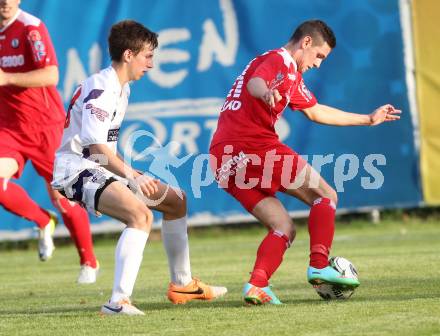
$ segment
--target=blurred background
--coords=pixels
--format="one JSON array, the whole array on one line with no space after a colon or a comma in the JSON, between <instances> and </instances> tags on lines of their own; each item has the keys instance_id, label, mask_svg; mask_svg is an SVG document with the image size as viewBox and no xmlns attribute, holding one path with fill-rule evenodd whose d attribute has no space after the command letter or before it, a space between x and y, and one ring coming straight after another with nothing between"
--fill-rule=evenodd
<instances>
[{"instance_id":1,"label":"blurred background","mask_svg":"<svg viewBox=\"0 0 440 336\"><path fill-rule=\"evenodd\" d=\"M109 28L117 21L128 18L139 21L159 34L160 45L156 52L154 69L144 78L131 86L130 105L121 131L119 148L121 152L141 153L151 146L161 150L162 156L144 155L133 163L136 168L148 172L152 162L163 162L156 176L185 190L188 196L190 225L203 225L244 221L252 219L231 196L218 188L209 171L207 157L209 143L224 99L235 79L251 59L265 51L283 46L300 23L307 19L318 18L328 23L337 35L337 46L320 68L306 73L304 77L308 87L321 103L337 107L349 112L370 113L381 104L390 103L403 110L401 121L374 127L330 127L312 123L296 111L286 110L277 127L281 139L312 163L316 158L329 162L322 166L321 173L338 192L340 213L355 212L379 209L409 208L440 204L440 144L438 108L440 102L439 29L435 15L440 13L440 2L433 0L279 0L275 2L268 0L160 0L96 0L90 1L22 0L21 8L42 19L48 28L57 53L60 70L59 90L66 106L77 85L87 77L110 64L106 41ZM0 241L26 239L33 236L33 224L0 209ZM37 176L31 165L27 165L23 177L18 181L38 203L47 208L52 208L42 179ZM120 231L121 225L106 218L92 218L92 232ZM297 200L279 195L293 216L307 215L307 208ZM148 131L131 146L129 142L130 135L139 130ZM56 236L68 235L63 226L58 226Z\"/></svg>"}]
</instances>

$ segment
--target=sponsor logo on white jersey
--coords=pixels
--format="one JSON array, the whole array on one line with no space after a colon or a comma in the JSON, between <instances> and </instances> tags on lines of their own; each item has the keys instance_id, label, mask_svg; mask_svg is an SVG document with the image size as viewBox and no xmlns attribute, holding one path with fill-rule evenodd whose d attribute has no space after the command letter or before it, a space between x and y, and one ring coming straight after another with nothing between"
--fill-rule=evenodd
<instances>
[{"instance_id":1,"label":"sponsor logo on white jersey","mask_svg":"<svg viewBox=\"0 0 440 336\"><path fill-rule=\"evenodd\" d=\"M119 137L119 128L117 129L110 129L108 132L107 141L110 142L117 142Z\"/></svg>"},{"instance_id":2,"label":"sponsor logo on white jersey","mask_svg":"<svg viewBox=\"0 0 440 336\"><path fill-rule=\"evenodd\" d=\"M105 118L109 118L109 113L106 111L93 105L90 103L88 103L85 108L91 110L91 114L96 116L99 121L104 122Z\"/></svg>"}]
</instances>

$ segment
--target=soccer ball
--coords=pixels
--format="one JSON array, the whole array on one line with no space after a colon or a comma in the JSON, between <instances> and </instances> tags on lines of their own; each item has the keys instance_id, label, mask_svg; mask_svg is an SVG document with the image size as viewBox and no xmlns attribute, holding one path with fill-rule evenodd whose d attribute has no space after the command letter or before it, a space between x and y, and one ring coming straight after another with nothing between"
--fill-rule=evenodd
<instances>
[{"instance_id":1,"label":"soccer ball","mask_svg":"<svg viewBox=\"0 0 440 336\"><path fill-rule=\"evenodd\" d=\"M324 284L326 283L318 285L314 285L314 287L316 291L321 298L325 300L344 300L348 299L352 296L354 292L354 288L343 288L335 285L329 284Z\"/></svg>"},{"instance_id":2,"label":"soccer ball","mask_svg":"<svg viewBox=\"0 0 440 336\"><path fill-rule=\"evenodd\" d=\"M328 284L324 284L316 285L314 287L319 296L325 300L333 300L337 299L341 300L348 299L353 295L355 288L346 288L336 285ZM342 257L332 257L329 261L330 266L342 274L347 276L352 277L358 278L358 273L354 265L348 260Z\"/></svg>"}]
</instances>

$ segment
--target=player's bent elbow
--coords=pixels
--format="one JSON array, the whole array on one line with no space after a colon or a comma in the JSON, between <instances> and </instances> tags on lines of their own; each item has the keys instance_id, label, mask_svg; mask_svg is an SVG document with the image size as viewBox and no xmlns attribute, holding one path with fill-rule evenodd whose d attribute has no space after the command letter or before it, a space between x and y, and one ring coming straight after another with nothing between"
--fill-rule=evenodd
<instances>
[{"instance_id":1,"label":"player's bent elbow","mask_svg":"<svg viewBox=\"0 0 440 336\"><path fill-rule=\"evenodd\" d=\"M248 82L246 86L246 88L251 95L252 96L256 98L261 98L264 93L268 90L267 86L262 78L258 77L252 77Z\"/></svg>"},{"instance_id":2,"label":"player's bent elbow","mask_svg":"<svg viewBox=\"0 0 440 336\"><path fill-rule=\"evenodd\" d=\"M316 116L314 112L310 109L305 109L301 110L306 117L310 120L314 122L315 120L316 122Z\"/></svg>"},{"instance_id":3,"label":"player's bent elbow","mask_svg":"<svg viewBox=\"0 0 440 336\"><path fill-rule=\"evenodd\" d=\"M59 77L58 76L54 78L53 77L51 83L47 86L57 86L59 81Z\"/></svg>"},{"instance_id":4,"label":"player's bent elbow","mask_svg":"<svg viewBox=\"0 0 440 336\"><path fill-rule=\"evenodd\" d=\"M45 68L46 73L44 77L45 77L45 81L47 86L57 86L59 81L59 74L58 67L54 66L47 66L49 67Z\"/></svg>"},{"instance_id":5,"label":"player's bent elbow","mask_svg":"<svg viewBox=\"0 0 440 336\"><path fill-rule=\"evenodd\" d=\"M51 82L50 85L57 86L59 81L59 75L57 70L56 73L53 74L50 79Z\"/></svg>"}]
</instances>

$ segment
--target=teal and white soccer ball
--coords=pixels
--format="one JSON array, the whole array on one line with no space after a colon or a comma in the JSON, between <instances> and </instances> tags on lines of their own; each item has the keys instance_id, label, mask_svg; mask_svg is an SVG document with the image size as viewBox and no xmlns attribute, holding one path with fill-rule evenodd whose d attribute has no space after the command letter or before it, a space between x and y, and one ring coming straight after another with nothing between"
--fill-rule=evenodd
<instances>
[{"instance_id":1,"label":"teal and white soccer ball","mask_svg":"<svg viewBox=\"0 0 440 336\"><path fill-rule=\"evenodd\" d=\"M316 285L314 287L319 296L325 300L340 300L349 299L353 295L355 288L343 288L339 286L330 284L322 284ZM330 266L334 268L337 271L346 276L351 277L358 279L358 273L354 265L350 261L345 258L341 257L332 257L329 261Z\"/></svg>"}]
</instances>

